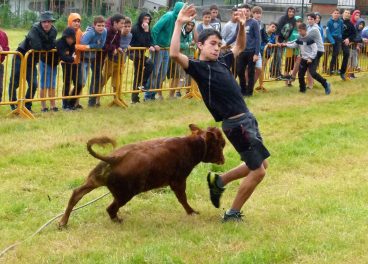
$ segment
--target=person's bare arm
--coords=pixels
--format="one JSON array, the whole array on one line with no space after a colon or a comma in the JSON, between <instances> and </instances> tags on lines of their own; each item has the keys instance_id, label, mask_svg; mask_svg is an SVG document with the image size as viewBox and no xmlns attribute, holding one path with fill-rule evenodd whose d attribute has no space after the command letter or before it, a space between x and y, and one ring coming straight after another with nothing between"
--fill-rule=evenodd
<instances>
[{"instance_id":1,"label":"person's bare arm","mask_svg":"<svg viewBox=\"0 0 368 264\"><path fill-rule=\"evenodd\" d=\"M234 47L230 50L233 52L235 59L246 47L246 42L245 25L246 21L245 12L243 11L237 11L236 14L236 18L239 23L239 29L238 34L236 39L236 43Z\"/></svg>"},{"instance_id":2,"label":"person's bare arm","mask_svg":"<svg viewBox=\"0 0 368 264\"><path fill-rule=\"evenodd\" d=\"M193 19L196 15L196 11L193 5L185 5L181 10L176 20L173 34L170 46L170 57L176 61L183 69L187 69L189 65L189 61L188 57L180 52L180 39L182 26L186 23L192 21Z\"/></svg>"}]
</instances>

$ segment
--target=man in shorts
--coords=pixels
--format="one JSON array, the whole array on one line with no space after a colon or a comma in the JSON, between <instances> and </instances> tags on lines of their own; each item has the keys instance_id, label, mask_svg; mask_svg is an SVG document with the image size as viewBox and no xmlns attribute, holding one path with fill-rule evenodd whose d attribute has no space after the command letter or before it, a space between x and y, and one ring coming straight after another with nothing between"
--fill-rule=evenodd
<instances>
[{"instance_id":1,"label":"man in shorts","mask_svg":"<svg viewBox=\"0 0 368 264\"><path fill-rule=\"evenodd\" d=\"M184 7L179 14L175 26L170 48L170 55L197 83L203 98L204 103L217 122L222 121L222 127L225 134L240 155L244 163L224 174L220 175L210 172L207 177L210 193L210 197L213 205L219 209L221 196L225 189L224 186L230 182L244 177L236 196L230 209L225 212L223 221L242 221L242 215L240 211L242 207L265 176L267 165L266 159L271 155L263 144L258 127L257 121L249 111L243 99L239 86L229 68L235 59L245 48L246 38L245 33L246 13L242 10L237 11L237 20L239 24L239 30L236 43L229 53L219 57L221 49L222 41L221 35L218 31L211 29L204 30L199 36L197 46L201 50L199 60L192 60L180 52L180 41L181 29L184 24L192 20L196 14L195 8L191 5Z\"/></svg>"}]
</instances>

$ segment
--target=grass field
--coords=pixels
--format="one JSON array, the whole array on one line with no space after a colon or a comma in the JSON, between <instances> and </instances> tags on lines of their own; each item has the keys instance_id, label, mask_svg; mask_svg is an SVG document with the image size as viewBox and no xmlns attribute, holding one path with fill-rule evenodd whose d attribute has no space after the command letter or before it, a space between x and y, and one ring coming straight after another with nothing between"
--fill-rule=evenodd
<instances>
[{"instance_id":1,"label":"grass field","mask_svg":"<svg viewBox=\"0 0 368 264\"><path fill-rule=\"evenodd\" d=\"M367 223L368 175L366 168L368 156L367 76L361 73L356 80L345 82L332 78L332 96L325 96L321 88L308 90L306 95L299 94L296 88L285 88L282 83L268 84L270 93L257 94L246 102L259 121L265 142L272 154L267 176L243 209L246 219L244 223L221 223L220 218L231 203L240 182L231 183L224 194L221 209L214 209L209 200L205 176L208 170L225 171L239 164L239 157L229 143L225 149L226 162L224 166L201 164L193 171L187 182L188 202L202 213L197 216L187 216L171 191L164 189L145 193L138 196L121 209L119 214L125 221L121 224L111 223L105 209L112 200L109 196L86 208L71 215L68 229L59 231L55 222L39 235L8 253L0 262L12 263L367 263L368 227ZM202 102L190 100L167 101L134 105L125 110L114 108L87 109L79 112L37 113L34 121L4 117L4 106L1 110L0 136L0 178L0 250L28 236L49 219L64 209L73 189L82 183L88 173L98 161L90 156L85 149L85 142L92 137L104 135L118 139L119 145L164 136L180 136L189 133L187 124L195 123L203 127L215 125ZM80 205L106 192L104 187L89 194L81 201Z\"/></svg>"}]
</instances>

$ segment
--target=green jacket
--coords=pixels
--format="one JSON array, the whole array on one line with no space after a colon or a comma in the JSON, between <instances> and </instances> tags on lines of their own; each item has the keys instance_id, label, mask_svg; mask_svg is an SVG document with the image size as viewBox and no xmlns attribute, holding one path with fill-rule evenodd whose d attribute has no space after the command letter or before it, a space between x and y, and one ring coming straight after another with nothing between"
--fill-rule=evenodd
<instances>
[{"instance_id":1,"label":"green jacket","mask_svg":"<svg viewBox=\"0 0 368 264\"><path fill-rule=\"evenodd\" d=\"M161 47L166 48L170 46L172 36L174 29L176 19L178 14L184 5L184 3L182 2L177 2L174 7L173 10L168 12L162 16L152 29L151 33L153 41L153 45L157 45Z\"/></svg>"},{"instance_id":2,"label":"green jacket","mask_svg":"<svg viewBox=\"0 0 368 264\"><path fill-rule=\"evenodd\" d=\"M193 46L192 48L193 35L193 31L187 33L185 29L186 24L184 24L182 28L181 36L180 41L180 48L181 52L189 57L193 57L195 48Z\"/></svg>"}]
</instances>

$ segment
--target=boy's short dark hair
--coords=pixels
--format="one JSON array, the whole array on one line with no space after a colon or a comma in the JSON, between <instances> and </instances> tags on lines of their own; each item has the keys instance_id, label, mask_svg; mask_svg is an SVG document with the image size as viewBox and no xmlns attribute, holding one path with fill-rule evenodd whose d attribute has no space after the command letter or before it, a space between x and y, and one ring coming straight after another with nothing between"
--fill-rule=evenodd
<instances>
[{"instance_id":1,"label":"boy's short dark hair","mask_svg":"<svg viewBox=\"0 0 368 264\"><path fill-rule=\"evenodd\" d=\"M298 30L307 30L307 25L304 23L300 23L302 24L298 25Z\"/></svg>"},{"instance_id":2,"label":"boy's short dark hair","mask_svg":"<svg viewBox=\"0 0 368 264\"><path fill-rule=\"evenodd\" d=\"M340 13L341 15L341 10L338 8L337 8L333 10L332 13L336 11Z\"/></svg>"},{"instance_id":3,"label":"boy's short dark hair","mask_svg":"<svg viewBox=\"0 0 368 264\"><path fill-rule=\"evenodd\" d=\"M93 22L94 26L95 25L99 23L104 23L105 22L105 18L102 16L95 16Z\"/></svg>"},{"instance_id":4,"label":"boy's short dark hair","mask_svg":"<svg viewBox=\"0 0 368 264\"><path fill-rule=\"evenodd\" d=\"M125 24L132 24L132 21L129 17L125 17Z\"/></svg>"},{"instance_id":5,"label":"boy's short dark hair","mask_svg":"<svg viewBox=\"0 0 368 264\"><path fill-rule=\"evenodd\" d=\"M352 13L351 9L344 9L344 12L348 11L351 15Z\"/></svg>"},{"instance_id":6,"label":"boy's short dark hair","mask_svg":"<svg viewBox=\"0 0 368 264\"><path fill-rule=\"evenodd\" d=\"M239 11L238 10L238 8L236 7L234 7L230 10L233 12Z\"/></svg>"},{"instance_id":7,"label":"boy's short dark hair","mask_svg":"<svg viewBox=\"0 0 368 264\"><path fill-rule=\"evenodd\" d=\"M211 14L210 10L206 9L208 10L203 10L202 15L202 17L207 15L211 15Z\"/></svg>"},{"instance_id":8,"label":"boy's short dark hair","mask_svg":"<svg viewBox=\"0 0 368 264\"><path fill-rule=\"evenodd\" d=\"M114 22L118 23L120 21L125 19L126 18L122 15L120 14L116 14L114 15L110 18L111 24L112 26L114 23Z\"/></svg>"},{"instance_id":9,"label":"boy's short dark hair","mask_svg":"<svg viewBox=\"0 0 368 264\"><path fill-rule=\"evenodd\" d=\"M251 10L251 8L248 4L244 4L239 7L239 8Z\"/></svg>"},{"instance_id":10,"label":"boy's short dark hair","mask_svg":"<svg viewBox=\"0 0 368 264\"><path fill-rule=\"evenodd\" d=\"M277 28L278 26L277 22L273 21L272 21L268 24L271 25L275 25Z\"/></svg>"},{"instance_id":11,"label":"boy's short dark hair","mask_svg":"<svg viewBox=\"0 0 368 264\"><path fill-rule=\"evenodd\" d=\"M263 9L259 6L254 6L251 11L253 13L258 13L262 14L263 13Z\"/></svg>"},{"instance_id":12,"label":"boy's short dark hair","mask_svg":"<svg viewBox=\"0 0 368 264\"><path fill-rule=\"evenodd\" d=\"M221 33L214 29L206 29L204 30L199 34L198 38L198 42L202 43L203 45L204 43L209 37L213 35L217 36L221 41L222 39Z\"/></svg>"},{"instance_id":13,"label":"boy's short dark hair","mask_svg":"<svg viewBox=\"0 0 368 264\"><path fill-rule=\"evenodd\" d=\"M310 17L314 19L315 21L317 17L315 13L309 13L308 12L307 17Z\"/></svg>"},{"instance_id":14,"label":"boy's short dark hair","mask_svg":"<svg viewBox=\"0 0 368 264\"><path fill-rule=\"evenodd\" d=\"M219 10L217 5L215 4L214 4L210 6L209 10Z\"/></svg>"}]
</instances>

